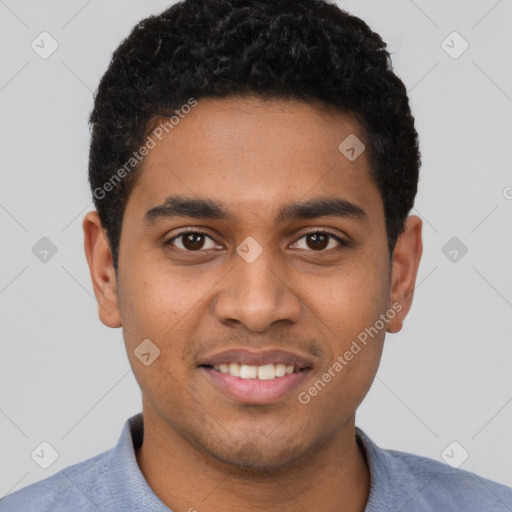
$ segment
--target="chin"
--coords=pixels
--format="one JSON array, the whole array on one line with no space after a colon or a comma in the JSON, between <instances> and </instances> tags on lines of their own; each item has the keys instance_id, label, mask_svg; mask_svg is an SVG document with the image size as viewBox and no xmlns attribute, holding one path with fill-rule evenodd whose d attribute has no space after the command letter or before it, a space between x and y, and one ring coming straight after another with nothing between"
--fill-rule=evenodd
<instances>
[{"instance_id":1,"label":"chin","mask_svg":"<svg viewBox=\"0 0 512 512\"><path fill-rule=\"evenodd\" d=\"M299 456L297 450L292 447L286 442L287 448L283 449L285 443L281 443L279 448L272 446L267 446L263 447L249 441L235 447L232 442L227 451L223 453L215 452L210 451L211 455L221 462L232 467L234 471L241 470L256 474L274 472L278 472L293 464Z\"/></svg>"}]
</instances>

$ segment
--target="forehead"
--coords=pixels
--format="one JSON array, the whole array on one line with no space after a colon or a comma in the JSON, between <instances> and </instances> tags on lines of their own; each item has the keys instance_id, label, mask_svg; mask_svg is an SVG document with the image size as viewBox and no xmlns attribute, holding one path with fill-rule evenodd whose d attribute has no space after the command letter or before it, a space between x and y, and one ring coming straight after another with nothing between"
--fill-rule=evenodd
<instances>
[{"instance_id":1,"label":"forehead","mask_svg":"<svg viewBox=\"0 0 512 512\"><path fill-rule=\"evenodd\" d=\"M264 101L253 97L220 99L200 99L195 107L158 140L145 158L140 175L129 199L127 208L147 209L163 203L171 195L216 199L232 210L247 215L272 217L282 204L323 196L338 196L357 205L379 209L380 196L370 176L366 151L353 161L338 148L344 140L364 140L361 128L354 116L317 105L310 105L299 101L281 100Z\"/></svg>"}]
</instances>

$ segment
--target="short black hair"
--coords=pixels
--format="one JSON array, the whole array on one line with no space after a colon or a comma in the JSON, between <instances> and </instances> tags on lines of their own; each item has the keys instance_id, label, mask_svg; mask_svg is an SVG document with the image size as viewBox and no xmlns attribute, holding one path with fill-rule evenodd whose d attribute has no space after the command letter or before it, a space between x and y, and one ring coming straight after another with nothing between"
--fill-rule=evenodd
<instances>
[{"instance_id":1,"label":"short black hair","mask_svg":"<svg viewBox=\"0 0 512 512\"><path fill-rule=\"evenodd\" d=\"M140 149L160 118L175 116L179 109L201 98L226 98L232 96L256 96L262 99L293 99L313 104L318 103L356 116L362 128L371 175L383 199L389 252L391 256L415 199L421 162L418 139L404 84L393 72L391 58L381 37L363 21L325 0L185 0L139 22L114 52L110 63L98 86L90 118L91 136L89 159L89 177L94 203L109 241L116 273L123 215L128 197L144 162Z\"/></svg>"}]
</instances>

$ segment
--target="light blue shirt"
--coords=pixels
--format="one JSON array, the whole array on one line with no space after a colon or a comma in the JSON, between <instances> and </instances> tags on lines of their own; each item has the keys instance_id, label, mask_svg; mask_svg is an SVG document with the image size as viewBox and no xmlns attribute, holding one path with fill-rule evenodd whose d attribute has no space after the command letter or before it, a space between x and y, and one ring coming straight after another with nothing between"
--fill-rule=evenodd
<instances>
[{"instance_id":1,"label":"light blue shirt","mask_svg":"<svg viewBox=\"0 0 512 512\"><path fill-rule=\"evenodd\" d=\"M135 450L141 445L143 436L143 415L139 413L125 422L119 441L115 447L90 459L68 467L50 477L12 493L0 500L0 512L127 512L131 511L152 512L169 512L169 508L163 504L148 485L137 464ZM455 469L441 462L407 453L379 448L360 428L356 427L356 438L366 457L371 476L371 489L365 512L512 512L512 488L483 478L462 469Z\"/></svg>"}]
</instances>

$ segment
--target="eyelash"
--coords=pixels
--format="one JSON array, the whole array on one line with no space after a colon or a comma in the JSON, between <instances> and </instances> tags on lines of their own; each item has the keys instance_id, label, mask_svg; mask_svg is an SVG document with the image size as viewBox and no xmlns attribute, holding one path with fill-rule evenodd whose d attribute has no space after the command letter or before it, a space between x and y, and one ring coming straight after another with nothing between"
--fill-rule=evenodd
<instances>
[{"instance_id":1,"label":"eyelash","mask_svg":"<svg viewBox=\"0 0 512 512\"><path fill-rule=\"evenodd\" d=\"M335 235L329 231L320 229L316 229L316 230L304 233L299 237L297 241L300 240L306 236L314 234L321 234L326 235L334 239L339 243L341 247L349 247L349 242ZM209 238L213 240L211 236L207 233L199 230L193 229L189 229L181 232L169 239L163 242L165 247L172 246L172 242L179 238L188 234L193 234L202 235ZM194 251L173 247L176 249L183 252L192 253L196 253L205 252L204 248ZM309 249L313 252L327 252L327 249L317 250Z\"/></svg>"}]
</instances>

